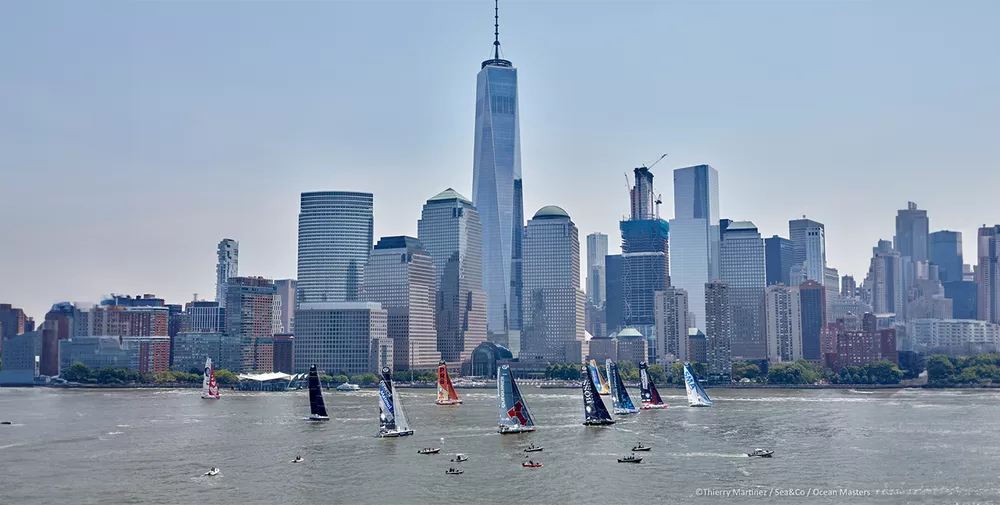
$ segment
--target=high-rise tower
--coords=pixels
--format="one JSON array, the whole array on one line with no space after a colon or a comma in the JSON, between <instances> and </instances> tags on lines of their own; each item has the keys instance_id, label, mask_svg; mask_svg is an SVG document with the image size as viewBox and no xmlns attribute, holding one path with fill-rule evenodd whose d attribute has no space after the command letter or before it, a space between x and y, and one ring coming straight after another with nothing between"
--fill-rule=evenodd
<instances>
[{"instance_id":1,"label":"high-rise tower","mask_svg":"<svg viewBox=\"0 0 1000 505\"><path fill-rule=\"evenodd\" d=\"M487 296L487 330L495 339L521 327L521 256L524 221L523 214L518 112L517 71L509 60L501 58L498 31L498 9L495 3L495 34L493 58L483 61L477 79L473 179L473 202L480 214L483 233L483 289Z\"/></svg>"},{"instance_id":2,"label":"high-rise tower","mask_svg":"<svg viewBox=\"0 0 1000 505\"><path fill-rule=\"evenodd\" d=\"M222 308L226 306L226 295L228 278L238 277L238 253L239 245L237 241L227 238L219 242L218 247L218 251L216 293L216 300Z\"/></svg>"},{"instance_id":3,"label":"high-rise tower","mask_svg":"<svg viewBox=\"0 0 1000 505\"><path fill-rule=\"evenodd\" d=\"M338 191L302 192L298 233L298 271L295 298L296 306L304 303L357 301L365 267L372 247L373 235L373 195L369 193Z\"/></svg>"},{"instance_id":4,"label":"high-rise tower","mask_svg":"<svg viewBox=\"0 0 1000 505\"><path fill-rule=\"evenodd\" d=\"M669 223L670 235L669 253L672 276L671 285L686 290L689 296L690 310L694 317L689 323L692 327L705 328L706 320L705 297L705 283L720 279L720 249L718 171L707 164L676 169L674 173L674 198L675 214Z\"/></svg>"}]
</instances>

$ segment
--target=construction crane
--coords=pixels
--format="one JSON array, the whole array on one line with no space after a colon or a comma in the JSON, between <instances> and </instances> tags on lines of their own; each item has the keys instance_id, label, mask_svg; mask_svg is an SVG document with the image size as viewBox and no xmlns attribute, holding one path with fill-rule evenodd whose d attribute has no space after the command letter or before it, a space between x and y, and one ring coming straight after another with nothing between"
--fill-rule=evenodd
<instances>
[{"instance_id":1,"label":"construction crane","mask_svg":"<svg viewBox=\"0 0 1000 505\"><path fill-rule=\"evenodd\" d=\"M650 169L664 159L664 158L669 154L665 153L658 158L647 166L646 164L642 164L642 168L645 168Z\"/></svg>"}]
</instances>

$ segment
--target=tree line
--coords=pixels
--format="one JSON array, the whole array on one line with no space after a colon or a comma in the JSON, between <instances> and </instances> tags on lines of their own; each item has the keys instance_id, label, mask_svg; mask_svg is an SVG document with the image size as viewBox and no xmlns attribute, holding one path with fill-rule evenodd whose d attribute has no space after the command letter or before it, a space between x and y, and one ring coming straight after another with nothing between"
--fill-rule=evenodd
<instances>
[{"instance_id":1,"label":"tree line","mask_svg":"<svg viewBox=\"0 0 1000 505\"><path fill-rule=\"evenodd\" d=\"M60 372L60 377L68 381L73 382L92 384L174 384L178 383L191 384L201 383L203 379L202 372L165 371L149 374L141 374L133 370L122 368L103 367L96 369L92 369L82 362L76 362ZM224 369L215 370L216 380L219 385L235 385L238 381L237 374Z\"/></svg>"},{"instance_id":2,"label":"tree line","mask_svg":"<svg viewBox=\"0 0 1000 505\"><path fill-rule=\"evenodd\" d=\"M926 367L928 374L928 384L934 386L965 385L983 385L1000 384L1000 354L994 353L980 354L965 357L955 357L939 354L928 357L926 361Z\"/></svg>"}]
</instances>

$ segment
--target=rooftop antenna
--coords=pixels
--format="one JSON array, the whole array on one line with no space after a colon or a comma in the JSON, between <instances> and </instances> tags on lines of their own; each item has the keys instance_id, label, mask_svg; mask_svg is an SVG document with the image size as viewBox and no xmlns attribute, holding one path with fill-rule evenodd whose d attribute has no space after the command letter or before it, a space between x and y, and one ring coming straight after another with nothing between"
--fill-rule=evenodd
<instances>
[{"instance_id":1,"label":"rooftop antenna","mask_svg":"<svg viewBox=\"0 0 1000 505\"><path fill-rule=\"evenodd\" d=\"M498 20L498 0L495 0L495 39L494 43L495 50L494 59L499 59L499 53L500 45L499 41Z\"/></svg>"}]
</instances>

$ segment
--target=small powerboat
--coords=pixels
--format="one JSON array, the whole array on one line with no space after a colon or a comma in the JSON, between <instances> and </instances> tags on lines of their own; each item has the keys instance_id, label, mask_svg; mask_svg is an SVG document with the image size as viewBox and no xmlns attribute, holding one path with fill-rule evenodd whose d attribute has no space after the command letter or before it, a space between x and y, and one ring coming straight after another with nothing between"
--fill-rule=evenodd
<instances>
[{"instance_id":1,"label":"small powerboat","mask_svg":"<svg viewBox=\"0 0 1000 505\"><path fill-rule=\"evenodd\" d=\"M761 457L768 458L772 457L774 450L766 450L757 448L753 452L747 453L747 457Z\"/></svg>"},{"instance_id":2,"label":"small powerboat","mask_svg":"<svg viewBox=\"0 0 1000 505\"><path fill-rule=\"evenodd\" d=\"M537 462L530 461L528 462L524 462L522 463L522 467L526 467L533 468L542 467L543 465L542 464Z\"/></svg>"},{"instance_id":3,"label":"small powerboat","mask_svg":"<svg viewBox=\"0 0 1000 505\"><path fill-rule=\"evenodd\" d=\"M455 458L452 459L451 462L464 462L468 460L468 457L463 454L456 454Z\"/></svg>"},{"instance_id":4,"label":"small powerboat","mask_svg":"<svg viewBox=\"0 0 1000 505\"><path fill-rule=\"evenodd\" d=\"M220 473L220 469L215 467L213 467L203 475L206 476L214 476Z\"/></svg>"},{"instance_id":5,"label":"small powerboat","mask_svg":"<svg viewBox=\"0 0 1000 505\"><path fill-rule=\"evenodd\" d=\"M527 452L536 452L543 451L544 447L540 446L535 446L533 443L526 448L522 451Z\"/></svg>"},{"instance_id":6,"label":"small powerboat","mask_svg":"<svg viewBox=\"0 0 1000 505\"><path fill-rule=\"evenodd\" d=\"M446 472L446 474L451 475L459 475L465 472L461 469L453 468L449 468Z\"/></svg>"},{"instance_id":7,"label":"small powerboat","mask_svg":"<svg viewBox=\"0 0 1000 505\"><path fill-rule=\"evenodd\" d=\"M644 446L640 441L637 445L632 448L633 453L634 452L647 452L651 450L651 446Z\"/></svg>"},{"instance_id":8,"label":"small powerboat","mask_svg":"<svg viewBox=\"0 0 1000 505\"><path fill-rule=\"evenodd\" d=\"M441 449L439 448L424 448L419 450L418 449L418 454L435 454L439 453Z\"/></svg>"},{"instance_id":9,"label":"small powerboat","mask_svg":"<svg viewBox=\"0 0 1000 505\"><path fill-rule=\"evenodd\" d=\"M2 421L1 423L0 421L0 425L10 425L13 423L10 421Z\"/></svg>"},{"instance_id":10,"label":"small powerboat","mask_svg":"<svg viewBox=\"0 0 1000 505\"><path fill-rule=\"evenodd\" d=\"M290 462L295 463L303 462L304 460L301 456L297 456Z\"/></svg>"},{"instance_id":11,"label":"small powerboat","mask_svg":"<svg viewBox=\"0 0 1000 505\"><path fill-rule=\"evenodd\" d=\"M621 458L617 458L619 463L641 463L643 458L639 457L634 454L630 454L632 455Z\"/></svg>"}]
</instances>

